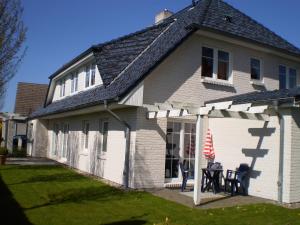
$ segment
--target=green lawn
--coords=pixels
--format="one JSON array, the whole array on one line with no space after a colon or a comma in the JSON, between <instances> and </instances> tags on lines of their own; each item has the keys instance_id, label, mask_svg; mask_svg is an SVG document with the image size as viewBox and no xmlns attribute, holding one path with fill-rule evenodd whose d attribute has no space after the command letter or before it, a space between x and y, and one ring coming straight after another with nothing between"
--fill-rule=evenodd
<instances>
[{"instance_id":1,"label":"green lawn","mask_svg":"<svg viewBox=\"0 0 300 225\"><path fill-rule=\"evenodd\" d=\"M152 224L192 225L217 224L240 225L238 224L265 225L287 225L300 224L300 210L292 210L272 205L253 205L245 207L238 207L221 209L207 210L193 209L153 196L149 193L132 191L126 192L110 187L98 181L93 180L77 174L71 170L60 167L46 166L5 166L0 168L0 225L7 225L14 224L23 225L36 224L45 225L61 225L76 224L81 225L98 224L123 225L128 224L133 225ZM169 217L169 223L164 223L165 219Z\"/></svg>"}]
</instances>

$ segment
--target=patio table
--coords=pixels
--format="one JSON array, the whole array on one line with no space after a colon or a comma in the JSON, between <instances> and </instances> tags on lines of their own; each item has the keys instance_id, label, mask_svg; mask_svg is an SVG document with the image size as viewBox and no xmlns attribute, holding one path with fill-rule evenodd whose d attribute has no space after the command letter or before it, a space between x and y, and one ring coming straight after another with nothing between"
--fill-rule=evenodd
<instances>
[{"instance_id":1,"label":"patio table","mask_svg":"<svg viewBox=\"0 0 300 225\"><path fill-rule=\"evenodd\" d=\"M203 192L208 191L211 187L212 189L214 194L216 194L220 189L220 175L224 174L223 173L223 169L204 168L202 168L202 169L202 177L201 188L201 192ZM205 181L205 177L207 180L206 184Z\"/></svg>"}]
</instances>

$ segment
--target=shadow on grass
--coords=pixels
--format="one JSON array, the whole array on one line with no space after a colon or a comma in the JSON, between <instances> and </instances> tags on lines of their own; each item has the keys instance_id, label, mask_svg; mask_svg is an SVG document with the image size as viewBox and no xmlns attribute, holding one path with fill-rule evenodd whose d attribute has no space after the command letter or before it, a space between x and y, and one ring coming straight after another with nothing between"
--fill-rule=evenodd
<instances>
[{"instance_id":1,"label":"shadow on grass","mask_svg":"<svg viewBox=\"0 0 300 225\"><path fill-rule=\"evenodd\" d=\"M18 224L27 225L31 225L31 224L24 213L22 209L18 203L13 197L12 193L11 193L6 185L2 180L0 175L0 216L0 224L7 225L14 225Z\"/></svg>"},{"instance_id":2,"label":"shadow on grass","mask_svg":"<svg viewBox=\"0 0 300 225\"><path fill-rule=\"evenodd\" d=\"M98 187L79 188L69 189L64 191L53 193L48 195L48 200L46 203L28 208L25 209L27 210L34 209L43 207L56 205L66 203L79 203L85 201L109 201L117 199L119 199L125 195L127 194L127 193L117 189L107 186L96 186Z\"/></svg>"},{"instance_id":3,"label":"shadow on grass","mask_svg":"<svg viewBox=\"0 0 300 225\"><path fill-rule=\"evenodd\" d=\"M124 221L120 221L111 223L101 224L104 225L141 225L146 224L147 221L143 220L126 220Z\"/></svg>"},{"instance_id":4,"label":"shadow on grass","mask_svg":"<svg viewBox=\"0 0 300 225\"><path fill-rule=\"evenodd\" d=\"M9 185L13 185L30 183L49 182L71 182L81 180L86 180L87 178L78 174L68 173L55 173L57 174L41 175L37 175L28 179L24 181L12 184Z\"/></svg>"}]
</instances>

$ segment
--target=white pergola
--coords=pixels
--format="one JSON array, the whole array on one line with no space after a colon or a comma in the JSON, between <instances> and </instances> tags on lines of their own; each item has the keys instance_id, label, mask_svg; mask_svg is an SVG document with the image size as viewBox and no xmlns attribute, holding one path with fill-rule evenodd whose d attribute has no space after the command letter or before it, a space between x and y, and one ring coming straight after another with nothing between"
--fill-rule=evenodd
<instances>
[{"instance_id":1,"label":"white pergola","mask_svg":"<svg viewBox=\"0 0 300 225\"><path fill-rule=\"evenodd\" d=\"M241 104L235 104L231 101L225 101L227 102L222 102L207 104L204 106L199 106L177 102L165 103L156 103L153 105L142 105L148 110L147 115L147 119L166 118L181 118L187 116L196 116L196 143L195 162L194 185L194 195L193 197L195 206L201 204L201 182L202 170L201 159L203 142L203 118L234 118L243 119L258 120L269 121L270 109L270 105L267 104L263 105L255 105L251 103Z\"/></svg>"}]
</instances>

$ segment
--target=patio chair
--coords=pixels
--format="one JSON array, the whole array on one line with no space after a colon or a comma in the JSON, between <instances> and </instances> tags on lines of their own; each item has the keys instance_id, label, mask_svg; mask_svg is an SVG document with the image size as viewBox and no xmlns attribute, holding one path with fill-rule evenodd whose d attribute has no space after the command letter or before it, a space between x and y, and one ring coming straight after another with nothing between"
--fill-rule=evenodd
<instances>
[{"instance_id":1,"label":"patio chair","mask_svg":"<svg viewBox=\"0 0 300 225\"><path fill-rule=\"evenodd\" d=\"M179 164L182 175L182 179L181 192L183 192L185 190L189 174L189 168L188 170L185 166L186 162L184 159L182 163L181 161Z\"/></svg>"},{"instance_id":2,"label":"patio chair","mask_svg":"<svg viewBox=\"0 0 300 225\"><path fill-rule=\"evenodd\" d=\"M249 166L246 164L240 164L239 168L235 171L231 170L227 170L225 181L225 193L227 190L228 184L230 184L231 190L231 195L234 195L234 192L238 193L239 191L239 187L238 189L239 183L242 190L243 195L247 195L247 184L248 174L250 170Z\"/></svg>"},{"instance_id":3,"label":"patio chair","mask_svg":"<svg viewBox=\"0 0 300 225\"><path fill-rule=\"evenodd\" d=\"M224 180L224 189L226 193L227 191L228 184L230 184L231 192L230 190L231 195L234 195L234 191L235 189L238 190L237 175L238 172L236 171L231 170L227 170L225 179Z\"/></svg>"},{"instance_id":4,"label":"patio chair","mask_svg":"<svg viewBox=\"0 0 300 225\"><path fill-rule=\"evenodd\" d=\"M237 183L239 183L242 190L242 194L245 195L247 195L248 177L249 179L250 166L249 168L248 164L240 164L239 168L238 169L237 179Z\"/></svg>"}]
</instances>

